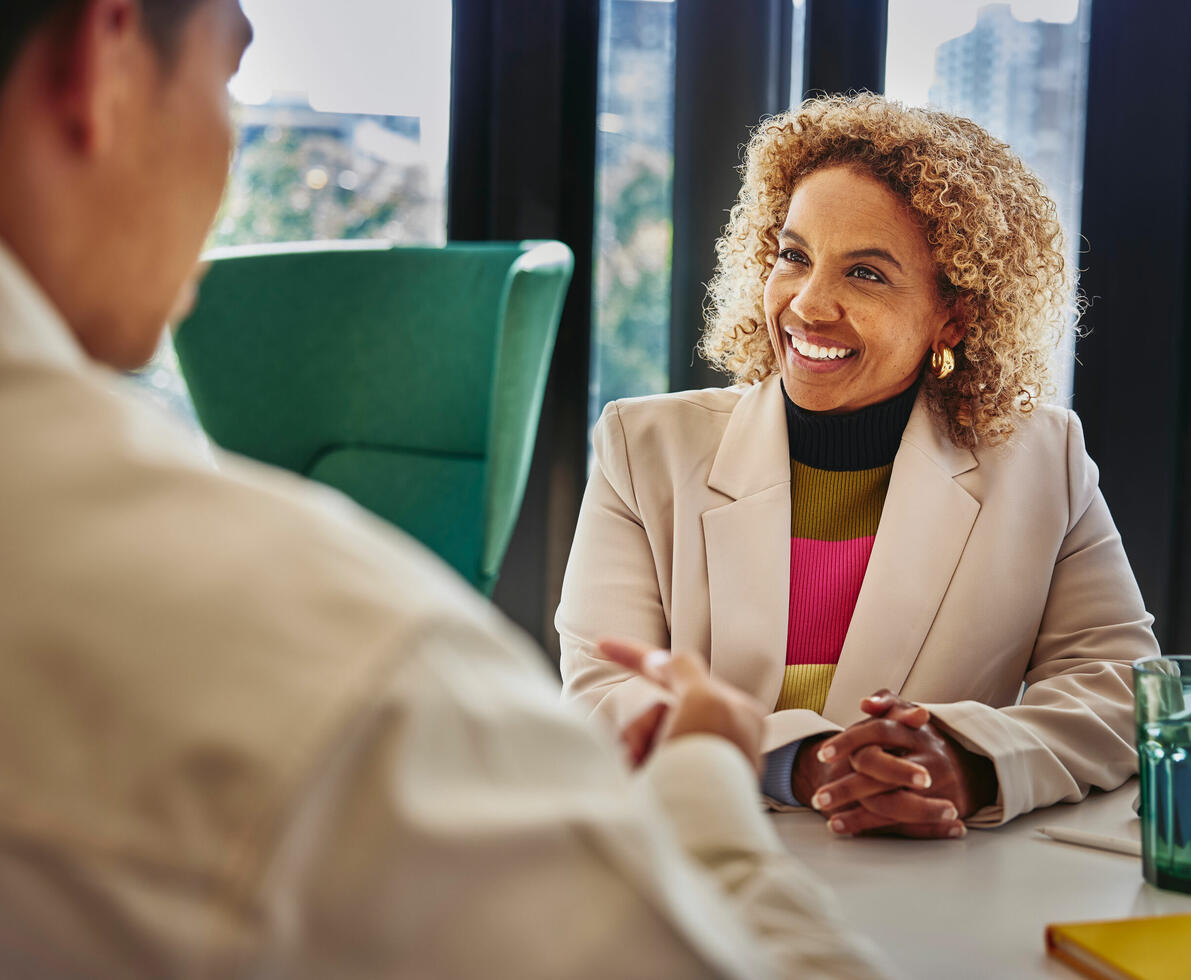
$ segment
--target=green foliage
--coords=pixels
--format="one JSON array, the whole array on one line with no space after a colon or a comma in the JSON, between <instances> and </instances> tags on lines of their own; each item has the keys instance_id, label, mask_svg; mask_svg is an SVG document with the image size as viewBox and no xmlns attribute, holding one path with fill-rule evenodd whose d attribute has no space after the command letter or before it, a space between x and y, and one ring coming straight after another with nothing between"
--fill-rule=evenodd
<instances>
[{"instance_id":1,"label":"green foliage","mask_svg":"<svg viewBox=\"0 0 1191 980\"><path fill-rule=\"evenodd\" d=\"M444 204L442 191L435 195L424 164L384 161L353 148L350 140L335 132L275 126L244 139L208 245L215 246L289 241L382 238L411 243L441 242L444 237Z\"/></svg>"},{"instance_id":2,"label":"green foliage","mask_svg":"<svg viewBox=\"0 0 1191 980\"><path fill-rule=\"evenodd\" d=\"M671 165L669 154L638 148L630 156L602 168L597 207L600 223L597 236L599 252L596 269L593 409L595 413L610 399L663 391L667 389L672 228L670 197Z\"/></svg>"}]
</instances>

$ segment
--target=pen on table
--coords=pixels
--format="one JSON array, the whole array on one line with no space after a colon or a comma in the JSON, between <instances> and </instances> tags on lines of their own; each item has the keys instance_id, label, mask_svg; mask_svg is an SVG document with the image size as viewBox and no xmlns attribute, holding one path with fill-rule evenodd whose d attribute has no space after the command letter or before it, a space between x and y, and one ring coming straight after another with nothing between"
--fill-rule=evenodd
<instances>
[{"instance_id":1,"label":"pen on table","mask_svg":"<svg viewBox=\"0 0 1191 980\"><path fill-rule=\"evenodd\" d=\"M1039 832L1056 841L1074 844L1136 856L1141 856L1141 845L1138 841L1075 830L1061 827L1048 826L1038 828Z\"/></svg>"}]
</instances>

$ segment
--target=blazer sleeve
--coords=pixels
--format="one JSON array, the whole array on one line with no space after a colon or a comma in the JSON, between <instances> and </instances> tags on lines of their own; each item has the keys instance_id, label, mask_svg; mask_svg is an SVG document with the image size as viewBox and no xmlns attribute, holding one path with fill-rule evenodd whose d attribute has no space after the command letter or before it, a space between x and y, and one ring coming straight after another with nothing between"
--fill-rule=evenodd
<instances>
[{"instance_id":1,"label":"blazer sleeve","mask_svg":"<svg viewBox=\"0 0 1191 980\"><path fill-rule=\"evenodd\" d=\"M653 684L598 656L596 641L605 636L622 637L665 649L670 647L670 630L662 601L654 555L636 499L626 441L617 403L613 402L606 407L593 432L594 459L566 569L555 624L559 634L564 698L578 703L588 714L599 717L619 731L638 714L668 696Z\"/></svg>"},{"instance_id":2,"label":"blazer sleeve","mask_svg":"<svg viewBox=\"0 0 1191 980\"><path fill-rule=\"evenodd\" d=\"M999 783L998 801L973 816L972 825L996 825L1040 806L1081 800L1091 788L1114 789L1136 772L1130 666L1135 659L1160 653L1143 600L1098 483L1098 470L1087 454L1078 417L1068 412L1067 460L1069 523L1051 575L1050 588L1025 680L1026 688L1018 705L995 709L973 701L925 705L967 747L993 760Z\"/></svg>"}]
</instances>

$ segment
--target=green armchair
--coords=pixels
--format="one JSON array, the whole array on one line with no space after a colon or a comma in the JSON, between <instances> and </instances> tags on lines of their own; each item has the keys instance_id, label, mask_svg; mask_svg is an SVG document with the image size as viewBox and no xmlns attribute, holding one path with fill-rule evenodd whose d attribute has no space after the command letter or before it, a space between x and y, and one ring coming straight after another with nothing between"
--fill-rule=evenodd
<instances>
[{"instance_id":1,"label":"green armchair","mask_svg":"<svg viewBox=\"0 0 1191 980\"><path fill-rule=\"evenodd\" d=\"M194 310L178 328L174 345L199 418L211 438L222 447L327 483L425 543L484 593L491 594L520 509L563 300L573 267L571 251L558 242L451 244L444 248L396 247L380 242L336 242L225 249L214 252Z\"/></svg>"}]
</instances>

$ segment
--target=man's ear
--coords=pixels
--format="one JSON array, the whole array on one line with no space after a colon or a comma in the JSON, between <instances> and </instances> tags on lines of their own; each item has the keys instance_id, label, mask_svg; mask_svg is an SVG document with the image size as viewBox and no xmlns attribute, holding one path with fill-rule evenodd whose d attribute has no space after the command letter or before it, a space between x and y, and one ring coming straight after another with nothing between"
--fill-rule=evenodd
<instances>
[{"instance_id":1,"label":"man's ear","mask_svg":"<svg viewBox=\"0 0 1191 980\"><path fill-rule=\"evenodd\" d=\"M120 111L136 91L135 74L143 69L146 43L142 34L140 8L136 0L84 0L78 10L63 17L53 28L50 70L50 97L61 121L63 136L77 153L89 156L101 155L116 143Z\"/></svg>"}]
</instances>

